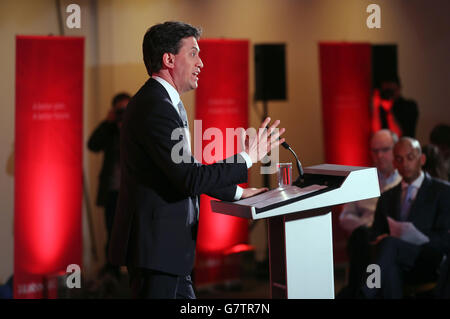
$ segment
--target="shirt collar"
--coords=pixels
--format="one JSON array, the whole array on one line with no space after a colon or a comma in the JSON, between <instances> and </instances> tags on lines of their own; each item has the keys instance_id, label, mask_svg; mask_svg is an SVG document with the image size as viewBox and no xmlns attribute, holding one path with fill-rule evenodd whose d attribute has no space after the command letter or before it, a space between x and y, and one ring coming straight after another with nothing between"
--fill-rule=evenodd
<instances>
[{"instance_id":1,"label":"shirt collar","mask_svg":"<svg viewBox=\"0 0 450 319\"><path fill-rule=\"evenodd\" d=\"M399 174L396 168L392 173L388 176L383 175L379 170L377 170L378 174L378 176L380 183L387 184L393 182L399 175Z\"/></svg>"},{"instance_id":2,"label":"shirt collar","mask_svg":"<svg viewBox=\"0 0 450 319\"><path fill-rule=\"evenodd\" d=\"M179 94L174 87L165 80L163 78L156 76L152 76L152 78L159 82L166 90L167 92L168 93L173 105L176 107L180 101L180 97Z\"/></svg>"},{"instance_id":3,"label":"shirt collar","mask_svg":"<svg viewBox=\"0 0 450 319\"><path fill-rule=\"evenodd\" d=\"M419 177L410 184L406 183L403 179L402 182L402 189L406 188L410 185L414 187L415 188L419 189L421 186L423 182L425 176L422 170L421 171Z\"/></svg>"}]
</instances>

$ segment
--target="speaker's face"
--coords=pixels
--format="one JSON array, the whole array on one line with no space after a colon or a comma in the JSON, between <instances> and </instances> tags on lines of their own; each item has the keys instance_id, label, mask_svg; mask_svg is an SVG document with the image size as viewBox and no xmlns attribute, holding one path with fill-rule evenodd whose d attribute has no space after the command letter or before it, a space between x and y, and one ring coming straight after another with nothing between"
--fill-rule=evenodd
<instances>
[{"instance_id":1,"label":"speaker's face","mask_svg":"<svg viewBox=\"0 0 450 319\"><path fill-rule=\"evenodd\" d=\"M172 70L172 77L177 90L180 94L196 88L198 87L198 83L199 75L200 71L203 66L202 60L200 59L199 52L200 50L197 41L194 37L190 37L182 40L182 45L179 52L175 57L174 62L174 67Z\"/></svg>"}]
</instances>

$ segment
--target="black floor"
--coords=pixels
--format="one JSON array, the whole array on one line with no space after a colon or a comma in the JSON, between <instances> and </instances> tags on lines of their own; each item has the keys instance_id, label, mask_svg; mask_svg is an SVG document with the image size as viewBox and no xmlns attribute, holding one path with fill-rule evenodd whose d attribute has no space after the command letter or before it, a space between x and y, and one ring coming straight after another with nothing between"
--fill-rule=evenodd
<instances>
[{"instance_id":1,"label":"black floor","mask_svg":"<svg viewBox=\"0 0 450 319\"><path fill-rule=\"evenodd\" d=\"M198 299L270 299L270 290L268 266L264 263L258 264L254 263L253 266L246 266L247 269L241 278L233 282L226 282L204 287L194 287ZM59 289L59 297L64 298L76 299L80 298L87 299L127 299L131 297L128 281L128 275L124 269L119 278L111 273L108 273L93 279L84 281L81 289ZM343 287L345 280L345 267L335 267L335 295Z\"/></svg>"}]
</instances>

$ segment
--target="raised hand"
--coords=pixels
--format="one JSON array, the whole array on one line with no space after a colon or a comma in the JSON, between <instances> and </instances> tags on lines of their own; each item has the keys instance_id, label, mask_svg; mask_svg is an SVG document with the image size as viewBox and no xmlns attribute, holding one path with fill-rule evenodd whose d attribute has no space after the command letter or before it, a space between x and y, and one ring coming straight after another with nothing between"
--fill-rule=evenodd
<instances>
[{"instance_id":1,"label":"raised hand","mask_svg":"<svg viewBox=\"0 0 450 319\"><path fill-rule=\"evenodd\" d=\"M244 147L244 151L249 155L253 163L256 163L266 156L271 150L278 146L286 140L279 137L285 132L284 128L278 130L278 125L280 124L280 120L276 120L268 129L267 127L270 122L270 117L267 117L262 123L259 128L257 132L253 132L253 135L248 129L245 138Z\"/></svg>"}]
</instances>

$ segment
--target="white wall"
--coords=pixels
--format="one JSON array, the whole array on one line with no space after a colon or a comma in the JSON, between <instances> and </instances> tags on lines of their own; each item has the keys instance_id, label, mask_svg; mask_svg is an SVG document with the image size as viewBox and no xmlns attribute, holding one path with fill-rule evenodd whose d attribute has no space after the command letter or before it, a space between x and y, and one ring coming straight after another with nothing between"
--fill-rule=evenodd
<instances>
[{"instance_id":1,"label":"white wall","mask_svg":"<svg viewBox=\"0 0 450 319\"><path fill-rule=\"evenodd\" d=\"M203 38L215 38L219 37L249 39L252 45L265 42L285 42L287 46L287 72L288 102L269 102L270 116L279 118L287 129L286 137L301 158L305 166L320 163L324 160L318 55L318 42L325 41L369 42L375 44L394 43L398 45L399 71L404 88L404 95L417 101L420 113L417 135L421 142L426 143L431 129L437 122L450 119L450 89L450 65L447 60L450 53L450 2L446 0L341 0L172 0L132 1L116 0L78 1L62 1L62 5L77 3L82 5L82 29L74 31L65 29L67 35L86 35L86 51L84 125L85 141L96 124L106 116L111 97L119 91L135 92L147 78L141 55L142 38L147 28L156 23L171 20L180 20L203 27ZM58 34L55 1L47 0L1 0L0 5L0 32L2 43L0 54L1 71L0 90L2 114L0 118L0 175L0 199L2 209L0 213L0 282L5 281L13 270L13 172L15 54L15 34ZM84 156L90 199L95 200L98 174L102 157L86 151ZM368 29L366 25L366 6L374 2L381 6L382 29ZM95 244L102 258L105 238L102 211L94 207ZM253 49L250 53L250 124L254 126L258 124L262 107L260 103L253 103ZM257 227L257 233L252 234L252 243L257 246L258 255L262 255L265 245L264 227ZM188 109L188 116L192 121L195 108L195 93L191 92L182 97ZM85 262L94 269L102 260L94 264L89 255L89 237L85 222ZM256 166L251 172L251 186L261 186L262 181ZM290 154L280 151L282 161L292 161Z\"/></svg>"}]
</instances>

